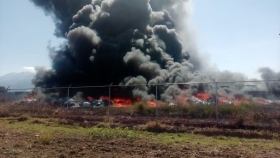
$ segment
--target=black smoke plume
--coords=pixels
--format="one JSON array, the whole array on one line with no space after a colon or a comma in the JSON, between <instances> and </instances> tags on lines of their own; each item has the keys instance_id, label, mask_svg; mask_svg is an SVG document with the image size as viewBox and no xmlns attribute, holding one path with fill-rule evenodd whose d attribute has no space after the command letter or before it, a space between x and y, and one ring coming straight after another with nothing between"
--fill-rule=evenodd
<instances>
[{"instance_id":1,"label":"black smoke plume","mask_svg":"<svg viewBox=\"0 0 280 158\"><path fill-rule=\"evenodd\" d=\"M190 81L193 75L189 72L193 65L188 61L189 57L189 53L184 51L182 43L175 29L176 27L174 21L178 20L179 13L174 12L169 13L169 4L183 3L182 1L164 0L165 1L151 0L84 0L80 1L72 0L31 0L35 5L42 8L46 14L52 16L56 25L55 36L67 39L67 43L61 46L59 50L55 51L51 48L52 70L47 70L37 67L37 74L33 82L37 86L46 88L49 87L64 87L71 84L74 86L99 85L108 85L111 83L125 85L140 85L135 87L127 87L124 94L129 96L139 97L142 99L153 99L154 87L151 85L168 82L173 83ZM107 91L100 91L96 92L87 90L82 91L87 95L108 95ZM165 87L159 90L163 93L169 87ZM60 95L65 96L66 91L60 91ZM172 19L171 14L175 16L178 19ZM142 86L142 84L149 84L149 86Z\"/></svg>"},{"instance_id":2,"label":"black smoke plume","mask_svg":"<svg viewBox=\"0 0 280 158\"><path fill-rule=\"evenodd\" d=\"M52 17L56 27L54 34L59 38L64 38L67 42L61 45L59 49L49 48L52 65L52 69L37 68L37 74L32 82L38 87L46 88L75 86L92 86L109 85L112 83L115 85L122 85L126 88L113 88L116 92L112 93L112 97L121 96L131 98L139 98L143 100L150 100L155 98L155 89L154 84L175 83L171 85L158 86L159 99L166 101L173 100L175 95L182 95L189 96L198 91L206 91L209 93L215 93L215 89L214 85L197 84L181 86L176 84L192 81L200 82L245 80L247 79L243 74L226 71L222 72L218 70L210 69L207 64L207 59L200 57L197 50L192 36L189 25L183 22L189 18L191 10L191 1L187 0L29 0L36 6L40 8L48 15ZM79 91L83 92L84 97L90 96L97 97L104 95L108 95L108 89L97 90L95 89L71 89L70 93L71 97ZM67 89L46 90L45 93L51 93L58 92L61 98L67 96ZM277 86L272 92L278 94ZM240 90L245 86L241 84L238 89ZM129 85L137 85L132 87Z\"/></svg>"}]
</instances>

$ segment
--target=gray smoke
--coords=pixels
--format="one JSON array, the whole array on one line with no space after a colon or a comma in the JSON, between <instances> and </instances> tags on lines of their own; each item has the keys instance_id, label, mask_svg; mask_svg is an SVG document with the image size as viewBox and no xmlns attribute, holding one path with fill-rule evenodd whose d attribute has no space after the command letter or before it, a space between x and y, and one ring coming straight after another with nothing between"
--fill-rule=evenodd
<instances>
[{"instance_id":1,"label":"gray smoke","mask_svg":"<svg viewBox=\"0 0 280 158\"><path fill-rule=\"evenodd\" d=\"M183 83L192 81L197 82L204 82L242 80L247 79L244 75L227 71L211 70L207 64L207 59L201 57L197 50L192 26L188 19L192 11L192 4L190 0L75 0L31 0L37 7L42 8L45 13L53 18L56 27L55 34L57 37L67 39L66 43L62 44L58 50L53 48L49 47L50 55L52 62L52 69L48 70L41 68L37 68L37 74L33 81L36 86L46 88L57 87L78 86L101 85L120 84L125 88L115 88L117 92L112 94L112 97L120 96L145 100L153 100L155 97L155 84L173 83L173 85L169 84L158 86L158 94L160 94L162 100L167 101L173 100L176 95L188 96L199 91L210 93L214 93L215 85L209 84L177 85L176 83ZM95 91L88 89L75 89L70 92L71 97L76 95L78 91L82 91L84 97L89 95L96 97L109 94L107 89ZM66 89L58 89L54 92L58 92L61 97L66 96L67 92ZM245 86L241 84L239 90Z\"/></svg>"},{"instance_id":2,"label":"gray smoke","mask_svg":"<svg viewBox=\"0 0 280 158\"><path fill-rule=\"evenodd\" d=\"M269 92L271 92L274 97L279 97L280 99L280 81L279 83L280 79L280 72L276 72L270 68L268 67L262 67L261 69L260 67L258 71L262 74L261 75L262 79L267 81L266 84L269 90ZM266 80L279 80L279 81L270 81L270 82Z\"/></svg>"}]
</instances>

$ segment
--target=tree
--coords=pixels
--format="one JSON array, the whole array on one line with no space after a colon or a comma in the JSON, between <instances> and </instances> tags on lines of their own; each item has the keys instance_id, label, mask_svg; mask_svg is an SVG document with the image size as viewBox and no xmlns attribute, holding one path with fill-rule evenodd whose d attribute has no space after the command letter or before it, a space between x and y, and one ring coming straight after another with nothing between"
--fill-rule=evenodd
<instances>
[{"instance_id":1,"label":"tree","mask_svg":"<svg viewBox=\"0 0 280 158\"><path fill-rule=\"evenodd\" d=\"M0 94L3 94L7 92L6 88L4 86L0 86Z\"/></svg>"}]
</instances>

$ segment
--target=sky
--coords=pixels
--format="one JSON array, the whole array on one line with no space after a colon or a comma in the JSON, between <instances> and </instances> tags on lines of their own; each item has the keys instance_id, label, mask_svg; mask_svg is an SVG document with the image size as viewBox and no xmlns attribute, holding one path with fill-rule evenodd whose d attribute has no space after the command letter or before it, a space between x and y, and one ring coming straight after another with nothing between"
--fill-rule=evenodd
<instances>
[{"instance_id":1,"label":"sky","mask_svg":"<svg viewBox=\"0 0 280 158\"><path fill-rule=\"evenodd\" d=\"M202 55L209 59L211 64L215 66L220 70L226 70L244 73L247 77L260 79L257 69L261 67L269 67L276 71L280 71L280 0L210 0L193 0L193 12L190 20L195 28L196 42L199 51ZM43 11L35 6L28 0L0 0L0 76L13 72L28 71L33 71L32 67L37 66L51 67L51 62L46 45L57 46L63 41L58 39L53 35L55 27L51 17L45 15Z\"/></svg>"}]
</instances>

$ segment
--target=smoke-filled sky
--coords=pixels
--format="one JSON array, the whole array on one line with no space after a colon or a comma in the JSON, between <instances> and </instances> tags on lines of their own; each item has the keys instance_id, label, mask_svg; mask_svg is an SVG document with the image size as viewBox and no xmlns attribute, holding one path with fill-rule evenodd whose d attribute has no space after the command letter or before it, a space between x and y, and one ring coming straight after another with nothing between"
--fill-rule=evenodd
<instances>
[{"instance_id":1,"label":"smoke-filled sky","mask_svg":"<svg viewBox=\"0 0 280 158\"><path fill-rule=\"evenodd\" d=\"M269 67L275 71L280 72L280 19L280 0L269 0L265 1L261 0L222 0L213 0L209 1L201 0L193 0L191 5L185 6L190 18L186 19L186 24L193 37L185 37L190 38L192 43L197 45L197 50L201 56L207 59L205 61L221 70L226 70L243 73L250 78L260 78L257 70L261 67ZM49 68L51 67L51 62L47 45L53 47L58 45L63 41L57 39L54 35L55 26L51 16L46 16L42 9L35 7L29 0L23 1L10 0L6 1L2 0L0 2L0 76L12 72L27 70L34 66L43 66ZM179 27L185 27L184 25Z\"/></svg>"}]
</instances>

